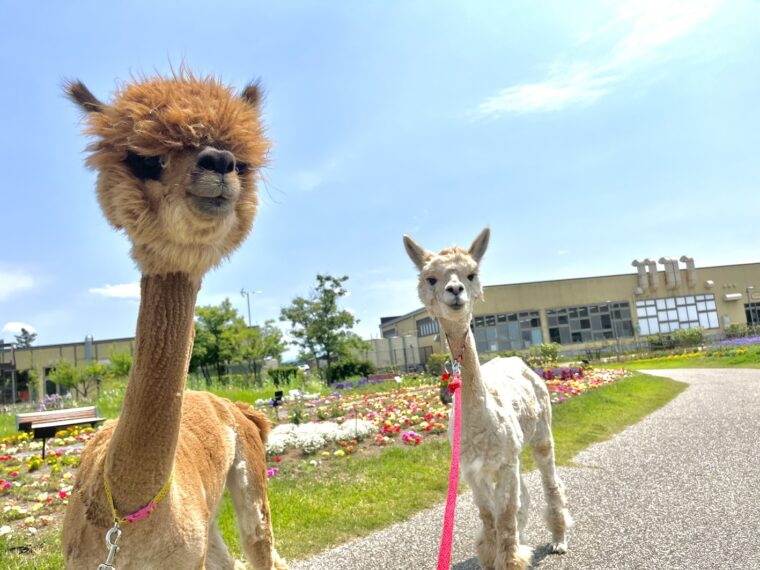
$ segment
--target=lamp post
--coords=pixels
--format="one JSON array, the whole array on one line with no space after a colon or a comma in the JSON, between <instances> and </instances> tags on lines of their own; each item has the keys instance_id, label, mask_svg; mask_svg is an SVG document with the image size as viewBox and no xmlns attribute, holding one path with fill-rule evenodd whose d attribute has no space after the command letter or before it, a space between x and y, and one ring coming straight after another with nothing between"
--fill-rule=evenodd
<instances>
[{"instance_id":1,"label":"lamp post","mask_svg":"<svg viewBox=\"0 0 760 570\"><path fill-rule=\"evenodd\" d=\"M749 323L750 327L754 327L754 320L753 313L752 300L750 291L754 289L754 286L751 285L746 287L747 298L748 300L748 307Z\"/></svg>"},{"instance_id":2,"label":"lamp post","mask_svg":"<svg viewBox=\"0 0 760 570\"><path fill-rule=\"evenodd\" d=\"M252 326L251 314L250 303L250 296L257 293L261 293L261 291L249 291L244 289L246 288L241 288L241 296L246 297L247 301L248 324L249 328Z\"/></svg>"}]
</instances>

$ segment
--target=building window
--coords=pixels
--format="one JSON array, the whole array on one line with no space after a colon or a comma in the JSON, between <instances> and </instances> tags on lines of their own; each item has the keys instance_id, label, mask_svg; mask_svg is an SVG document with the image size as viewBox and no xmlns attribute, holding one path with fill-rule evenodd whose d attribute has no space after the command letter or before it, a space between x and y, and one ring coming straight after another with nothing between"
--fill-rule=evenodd
<instances>
[{"instance_id":1,"label":"building window","mask_svg":"<svg viewBox=\"0 0 760 570\"><path fill-rule=\"evenodd\" d=\"M543 342L540 319L538 311L525 311L517 313L475 316L473 320L473 330L477 348L479 352L495 352L505 350L521 350Z\"/></svg>"},{"instance_id":2,"label":"building window","mask_svg":"<svg viewBox=\"0 0 760 570\"><path fill-rule=\"evenodd\" d=\"M395 327L390 329L383 331L383 338L389 338L396 337L397 335L397 331Z\"/></svg>"},{"instance_id":3,"label":"building window","mask_svg":"<svg viewBox=\"0 0 760 570\"><path fill-rule=\"evenodd\" d=\"M720 328L714 294L706 294L637 301L636 305L640 334L643 336L660 333L669 333L676 330L700 327L705 329Z\"/></svg>"},{"instance_id":4,"label":"building window","mask_svg":"<svg viewBox=\"0 0 760 570\"><path fill-rule=\"evenodd\" d=\"M749 303L745 303L744 306L747 324L752 325L760 325L760 303L756 302Z\"/></svg>"},{"instance_id":5,"label":"building window","mask_svg":"<svg viewBox=\"0 0 760 570\"><path fill-rule=\"evenodd\" d=\"M629 302L620 301L603 304L547 309L546 312L550 341L561 344L568 344L598 341L633 336L633 327Z\"/></svg>"},{"instance_id":6,"label":"building window","mask_svg":"<svg viewBox=\"0 0 760 570\"><path fill-rule=\"evenodd\" d=\"M417 331L417 336L419 337L430 336L439 333L439 326L437 320L434 320L429 317L427 317L416 321Z\"/></svg>"}]
</instances>

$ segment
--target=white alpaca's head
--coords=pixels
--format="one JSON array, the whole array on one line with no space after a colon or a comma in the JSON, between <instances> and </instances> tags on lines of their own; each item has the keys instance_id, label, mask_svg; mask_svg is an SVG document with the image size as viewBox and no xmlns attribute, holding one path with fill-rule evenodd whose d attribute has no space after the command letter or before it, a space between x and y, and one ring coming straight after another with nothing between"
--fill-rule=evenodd
<instances>
[{"instance_id":1,"label":"white alpaca's head","mask_svg":"<svg viewBox=\"0 0 760 570\"><path fill-rule=\"evenodd\" d=\"M475 301L483 298L483 292L479 277L479 265L489 243L490 233L489 228L485 228L474 241L468 251L456 246L441 250L438 254L426 250L407 235L404 236L404 244L409 257L419 270L418 292L420 299L432 315L440 320L448 321L458 325L469 327Z\"/></svg>"}]
</instances>

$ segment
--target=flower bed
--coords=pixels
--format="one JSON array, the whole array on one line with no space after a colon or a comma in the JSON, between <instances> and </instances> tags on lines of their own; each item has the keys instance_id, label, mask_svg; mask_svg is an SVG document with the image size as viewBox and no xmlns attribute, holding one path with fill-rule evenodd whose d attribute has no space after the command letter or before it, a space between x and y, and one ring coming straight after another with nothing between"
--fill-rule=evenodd
<instances>
[{"instance_id":1,"label":"flower bed","mask_svg":"<svg viewBox=\"0 0 760 570\"><path fill-rule=\"evenodd\" d=\"M755 336L751 337L745 337L729 339L718 342L718 346L725 347L743 347L751 345L756 345L760 344L760 336Z\"/></svg>"},{"instance_id":2,"label":"flower bed","mask_svg":"<svg viewBox=\"0 0 760 570\"><path fill-rule=\"evenodd\" d=\"M569 398L575 397L585 392L610 384L624 376L626 372L621 369L604 369L589 371L576 368L553 369L546 382L553 404L561 404Z\"/></svg>"},{"instance_id":3,"label":"flower bed","mask_svg":"<svg viewBox=\"0 0 760 570\"><path fill-rule=\"evenodd\" d=\"M32 440L31 434L23 433L0 439L0 537L10 538L15 534L36 535L39 529L50 525L63 506L67 504L84 442L92 438L95 430L88 427L63 430L48 442L48 452L44 461L38 453L42 446L41 442Z\"/></svg>"},{"instance_id":4,"label":"flower bed","mask_svg":"<svg viewBox=\"0 0 760 570\"><path fill-rule=\"evenodd\" d=\"M308 401L296 399L284 403L278 410L278 418L298 418L297 422L279 421L270 434L267 446L268 457L267 476L276 477L288 473L295 477L300 471L322 469L327 461L346 461L358 455L378 453L386 446L413 447L446 437L450 407L441 403L438 381L427 385L400 388L380 393L358 394L338 391L326 397L317 397ZM48 441L48 454L44 462L40 456L41 442L32 440L30 434L18 434L0 440L0 540L37 534L42 527L53 526L68 501L83 445L95 434L90 427L65 429ZM573 368L552 368L549 373L543 371L553 404L558 404L585 392L613 382L625 373L621 370L605 370L585 371Z\"/></svg>"}]
</instances>

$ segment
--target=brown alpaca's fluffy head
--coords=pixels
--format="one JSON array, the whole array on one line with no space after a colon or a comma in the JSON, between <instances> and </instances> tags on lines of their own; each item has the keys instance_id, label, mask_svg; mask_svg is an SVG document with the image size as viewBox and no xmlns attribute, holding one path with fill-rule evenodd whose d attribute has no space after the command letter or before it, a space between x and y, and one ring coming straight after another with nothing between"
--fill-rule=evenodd
<instances>
[{"instance_id":1,"label":"brown alpaca's fluffy head","mask_svg":"<svg viewBox=\"0 0 760 570\"><path fill-rule=\"evenodd\" d=\"M250 230L257 210L257 179L266 160L269 144L264 134L259 112L260 94L258 85L249 85L238 95L213 77L198 78L184 70L171 77L142 78L119 89L110 105L102 103L79 81L66 84L66 94L86 112L86 133L97 139L89 146L88 166L98 171L97 196L105 216L114 227L124 230L132 243L132 256L144 274L184 272L198 278L238 247Z\"/></svg>"},{"instance_id":2,"label":"brown alpaca's fluffy head","mask_svg":"<svg viewBox=\"0 0 760 570\"><path fill-rule=\"evenodd\" d=\"M418 292L420 299L432 315L440 320L450 321L465 328L469 327L475 301L483 298L483 292L479 277L479 266L487 248L490 236L490 228L485 228L474 241L468 251L456 246L442 250L437 254L426 250L408 236L404 235L404 244L408 255L419 270Z\"/></svg>"}]
</instances>

